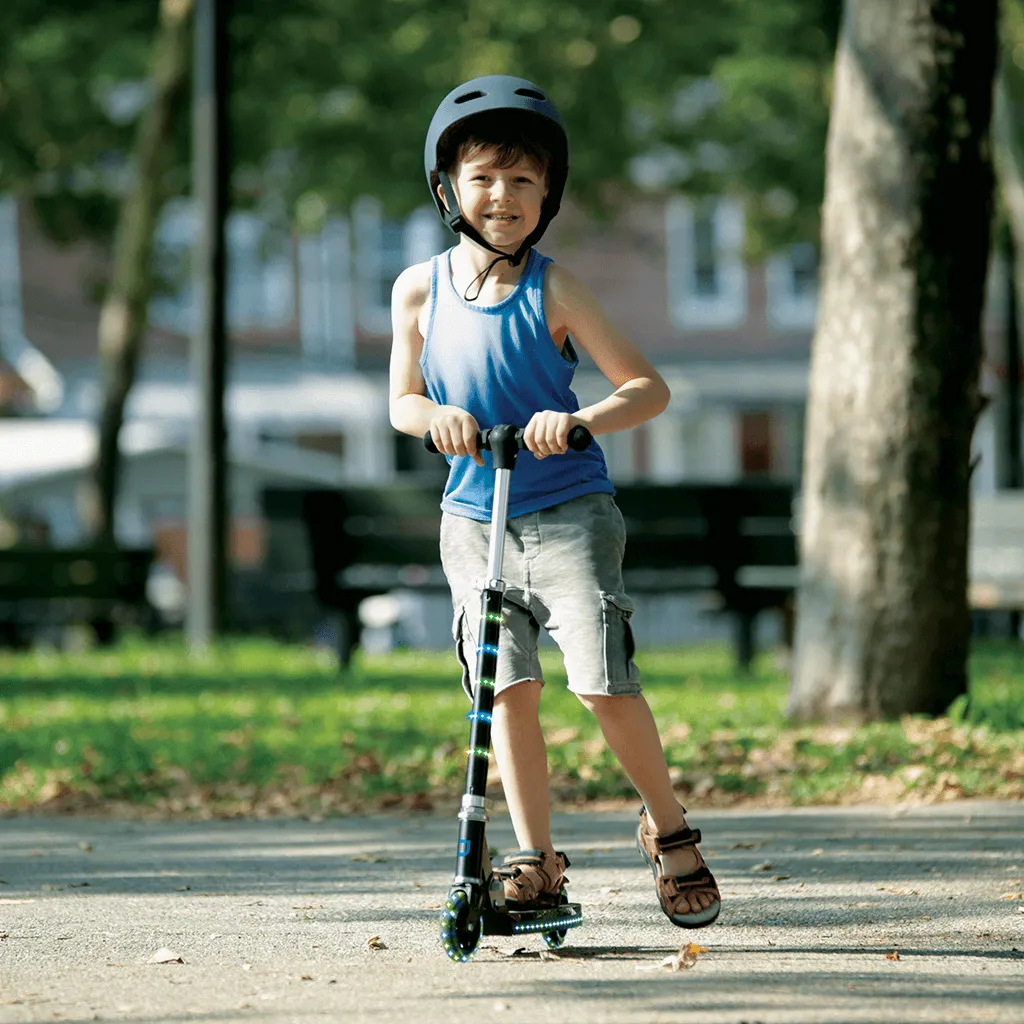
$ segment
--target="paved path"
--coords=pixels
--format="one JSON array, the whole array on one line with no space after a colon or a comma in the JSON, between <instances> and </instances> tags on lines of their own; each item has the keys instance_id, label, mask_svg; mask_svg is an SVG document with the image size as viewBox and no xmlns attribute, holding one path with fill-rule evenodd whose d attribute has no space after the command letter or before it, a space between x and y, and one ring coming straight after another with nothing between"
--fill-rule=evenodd
<instances>
[{"instance_id":1,"label":"paved path","mask_svg":"<svg viewBox=\"0 0 1024 1024\"><path fill-rule=\"evenodd\" d=\"M552 958L539 938L487 938L470 964L454 965L442 955L437 939L438 906L452 874L455 821L442 817L154 824L30 818L0 818L0 1022L121 1020L158 1023L243 1021L307 1024L429 1024L461 1021L536 1024L659 1024L666 1022L753 1024L1024 1021L1024 806L958 803L912 810L840 809L691 814L725 894L721 923L694 934L676 931L656 909L650 877L632 848L633 813L584 813L556 816L558 844L571 854L571 893L584 904L585 923ZM686 972L660 966L685 940L698 939L709 950ZM513 842L503 819L491 825L490 841L504 850ZM185 963L149 963L159 948L169 948Z\"/></svg>"}]
</instances>

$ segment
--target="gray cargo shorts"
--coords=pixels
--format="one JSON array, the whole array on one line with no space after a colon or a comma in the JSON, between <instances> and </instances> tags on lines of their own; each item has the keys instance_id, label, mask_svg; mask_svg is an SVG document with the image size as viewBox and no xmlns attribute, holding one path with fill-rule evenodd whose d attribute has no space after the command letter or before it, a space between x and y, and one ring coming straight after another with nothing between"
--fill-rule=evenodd
<instances>
[{"instance_id":1,"label":"gray cargo shorts","mask_svg":"<svg viewBox=\"0 0 1024 1024\"><path fill-rule=\"evenodd\" d=\"M502 574L506 584L495 688L495 694L521 681L544 680L537 652L541 626L546 629L562 652L570 690L580 695L635 695L641 692L630 620L635 607L623 590L621 565L626 536L623 518L610 493L596 493L575 498L549 508L507 520ZM446 513L441 517L440 546L443 568L451 588L454 610L453 637L463 671L462 686L471 698L476 675L476 653L482 590L486 583L490 524Z\"/></svg>"}]
</instances>

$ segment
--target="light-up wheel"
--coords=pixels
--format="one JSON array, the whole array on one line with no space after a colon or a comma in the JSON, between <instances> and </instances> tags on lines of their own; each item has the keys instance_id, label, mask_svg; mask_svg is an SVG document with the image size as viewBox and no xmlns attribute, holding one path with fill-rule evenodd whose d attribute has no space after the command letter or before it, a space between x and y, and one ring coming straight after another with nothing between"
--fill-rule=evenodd
<instances>
[{"instance_id":1,"label":"light-up wheel","mask_svg":"<svg viewBox=\"0 0 1024 1024\"><path fill-rule=\"evenodd\" d=\"M543 932L542 936L548 948L553 949L559 948L565 940L568 928L562 928ZM558 905L560 907L567 905L568 901L564 888L560 894Z\"/></svg>"},{"instance_id":2,"label":"light-up wheel","mask_svg":"<svg viewBox=\"0 0 1024 1024\"><path fill-rule=\"evenodd\" d=\"M466 962L474 953L479 942L481 931L481 920L479 914L472 909L466 893L459 888L450 893L441 913L440 924L440 938L446 954L451 959L457 962Z\"/></svg>"}]
</instances>

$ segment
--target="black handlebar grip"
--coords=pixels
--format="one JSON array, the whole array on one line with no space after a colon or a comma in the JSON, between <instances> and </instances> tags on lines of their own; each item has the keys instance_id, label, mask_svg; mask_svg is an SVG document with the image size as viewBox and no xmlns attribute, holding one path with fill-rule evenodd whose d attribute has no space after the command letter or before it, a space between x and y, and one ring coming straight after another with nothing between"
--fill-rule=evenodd
<instances>
[{"instance_id":1,"label":"black handlebar grip","mask_svg":"<svg viewBox=\"0 0 1024 1024\"><path fill-rule=\"evenodd\" d=\"M568 437L568 445L572 450L579 451L586 450L592 443L593 437L590 431L584 425L577 425L570 430ZM423 439L424 446L429 453L436 454L441 454L434 443L431 434L427 432ZM522 431L520 427L516 436L519 447L523 447L522 440ZM482 435L478 433L477 440L478 448L483 448Z\"/></svg>"},{"instance_id":2,"label":"black handlebar grip","mask_svg":"<svg viewBox=\"0 0 1024 1024\"><path fill-rule=\"evenodd\" d=\"M568 444L570 448L576 451L582 451L588 448L591 444L593 440L593 436L589 430L584 425L577 425L570 430L568 437Z\"/></svg>"}]
</instances>

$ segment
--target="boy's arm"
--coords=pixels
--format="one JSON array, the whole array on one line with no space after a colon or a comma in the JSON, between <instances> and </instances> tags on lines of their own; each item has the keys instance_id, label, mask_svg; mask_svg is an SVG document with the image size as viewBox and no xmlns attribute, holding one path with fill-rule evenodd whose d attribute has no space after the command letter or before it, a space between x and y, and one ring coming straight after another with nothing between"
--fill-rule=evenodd
<instances>
[{"instance_id":1,"label":"boy's arm","mask_svg":"<svg viewBox=\"0 0 1024 1024\"><path fill-rule=\"evenodd\" d=\"M545 302L548 324L553 336L568 333L591 357L615 390L607 398L579 410L574 416L595 435L632 428L661 413L668 405L671 393L661 376L630 338L607 317L593 293L569 271L555 264L550 264L545 281Z\"/></svg>"},{"instance_id":2,"label":"boy's arm","mask_svg":"<svg viewBox=\"0 0 1024 1024\"><path fill-rule=\"evenodd\" d=\"M392 426L399 431L420 437L430 432L439 451L451 455L471 455L479 465L484 463L476 449L478 423L468 412L451 406L441 406L427 397L425 383L419 366L424 340L420 330L420 317L430 293L430 263L408 267L396 280L392 293L392 318L393 338L389 372L389 415Z\"/></svg>"}]
</instances>

